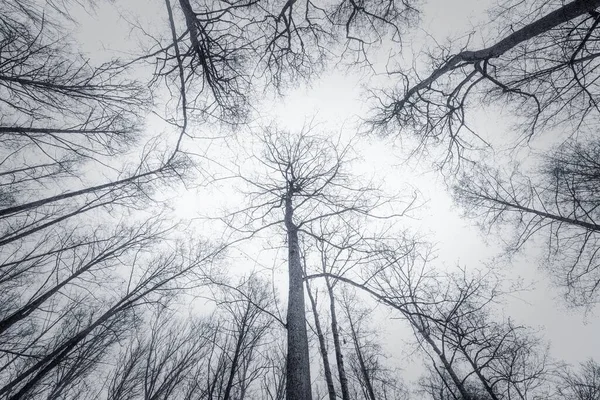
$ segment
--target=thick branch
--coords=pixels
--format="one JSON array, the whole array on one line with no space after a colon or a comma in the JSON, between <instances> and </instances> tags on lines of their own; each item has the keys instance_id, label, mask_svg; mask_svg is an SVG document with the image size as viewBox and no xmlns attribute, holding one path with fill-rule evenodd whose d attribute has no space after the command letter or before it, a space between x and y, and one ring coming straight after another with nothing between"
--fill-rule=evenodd
<instances>
[{"instance_id":1,"label":"thick branch","mask_svg":"<svg viewBox=\"0 0 600 400\"><path fill-rule=\"evenodd\" d=\"M581 227L588 230L596 232L600 232L600 225L594 223L582 221L575 219L569 218L559 215L551 214L547 212L538 210L520 205L520 204L511 203L504 200L482 195L477 195L477 197L505 206L512 209L536 215L545 218L564 223Z\"/></svg>"},{"instance_id":2,"label":"thick branch","mask_svg":"<svg viewBox=\"0 0 600 400\"><path fill-rule=\"evenodd\" d=\"M516 46L576 18L594 11L596 8L600 7L600 0L576 0L562 7L527 25L511 34L490 47L475 51L464 51L457 54L452 57L439 68L435 70L427 77L414 86L408 89L404 97L395 104L395 109L398 110L403 108L406 102L420 91L429 87L438 79L447 73L455 69L460 65L464 63L473 64L499 57Z\"/></svg>"}]
</instances>

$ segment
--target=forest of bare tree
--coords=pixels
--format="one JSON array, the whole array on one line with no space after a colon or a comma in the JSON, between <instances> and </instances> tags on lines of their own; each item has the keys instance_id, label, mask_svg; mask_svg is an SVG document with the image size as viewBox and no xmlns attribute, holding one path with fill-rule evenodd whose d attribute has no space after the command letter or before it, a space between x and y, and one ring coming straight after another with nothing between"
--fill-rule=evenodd
<instances>
[{"instance_id":1,"label":"forest of bare tree","mask_svg":"<svg viewBox=\"0 0 600 400\"><path fill-rule=\"evenodd\" d=\"M56 399L147 400L453 400L600 400L600 332L597 315L600 298L600 64L600 0L489 0L484 13L471 14L476 1L356 0L0 0L0 400ZM316 106L309 94L333 79L338 82ZM442 15L450 7L467 19ZM336 113L355 113L342 121Z\"/></svg>"}]
</instances>

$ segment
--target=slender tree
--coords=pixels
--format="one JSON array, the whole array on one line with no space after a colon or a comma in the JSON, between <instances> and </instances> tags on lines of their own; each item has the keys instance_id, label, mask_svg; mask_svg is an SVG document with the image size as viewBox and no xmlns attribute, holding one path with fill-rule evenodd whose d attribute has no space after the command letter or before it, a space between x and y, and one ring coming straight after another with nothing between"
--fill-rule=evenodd
<instances>
[{"instance_id":1,"label":"slender tree","mask_svg":"<svg viewBox=\"0 0 600 400\"><path fill-rule=\"evenodd\" d=\"M397 310L413 330L417 342L432 363L431 379L424 383L426 391L436 396L466 399L487 398L491 399L528 398L546 394L552 367L543 344L524 327L517 326L509 320L497 322L491 316L494 303L499 301L503 292L498 281L489 276L477 275L470 277L464 272L458 274L437 272L429 267L430 255L423 246L405 246L401 248L392 241L382 247L381 251L366 270L361 271L362 280L326 273L315 274L307 278L312 279L326 276L370 294L381 303ZM355 367L362 377L367 398L373 397L366 379L369 370L364 356L357 356Z\"/></svg>"},{"instance_id":2,"label":"slender tree","mask_svg":"<svg viewBox=\"0 0 600 400\"><path fill-rule=\"evenodd\" d=\"M382 347L378 330L374 327L373 314L373 308L365 304L355 291L342 288L339 300L344 327L344 336L352 350L347 349L350 380L354 382L353 394L352 398L401 400L408 398L408 393L397 376L397 372L386 365L389 358L385 353Z\"/></svg>"},{"instance_id":3,"label":"slender tree","mask_svg":"<svg viewBox=\"0 0 600 400\"><path fill-rule=\"evenodd\" d=\"M318 291L313 295L309 281L306 281L306 287L314 320L314 324L317 336L323 365L323 369L327 386L328 394L330 400L335 400L336 398L335 388L333 378L329 361L326 340L321 324L321 320L319 315L317 299Z\"/></svg>"},{"instance_id":4,"label":"slender tree","mask_svg":"<svg viewBox=\"0 0 600 400\"><path fill-rule=\"evenodd\" d=\"M416 266L412 267L405 264L402 272L397 266L388 271L383 270L377 279L378 291L393 302L410 324L421 347L439 367L435 367L446 388L463 398L478 398L482 396L489 399L532 398L545 392L540 392L548 383L548 377L551 367L546 351L541 342L524 327L516 325L509 320L498 322L492 318L493 304L499 301L503 292L499 282L491 276L477 275L470 277L464 272L445 275Z\"/></svg>"},{"instance_id":5,"label":"slender tree","mask_svg":"<svg viewBox=\"0 0 600 400\"><path fill-rule=\"evenodd\" d=\"M8 360L3 367L3 385L0 389L0 394L8 399L22 399L38 388L50 374L70 360L80 347L92 340L97 334L118 321L130 321L137 316L135 311L153 304L165 304L170 296L179 295L192 278L196 287L198 283L194 274L214 257L214 253L200 248L190 251L182 247L178 252L157 255L145 261L139 254L132 257L128 280L123 280L115 296L96 300L93 295L81 296L74 299L75 303L66 309L62 309L56 320L52 320L36 338L34 344L50 332L51 339L46 347L27 345L27 352L7 352L16 360ZM57 336L51 327L61 323L63 319L72 314L81 316L77 325ZM113 329L111 334L125 334L127 330L118 331ZM83 306L90 307L94 304L93 312ZM130 329L132 325L124 325Z\"/></svg>"}]
</instances>

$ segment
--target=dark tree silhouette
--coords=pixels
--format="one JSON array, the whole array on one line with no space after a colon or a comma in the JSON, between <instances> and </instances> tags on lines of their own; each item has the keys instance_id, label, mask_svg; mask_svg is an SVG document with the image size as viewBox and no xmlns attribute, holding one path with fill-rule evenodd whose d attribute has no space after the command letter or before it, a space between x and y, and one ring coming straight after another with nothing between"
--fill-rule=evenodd
<instances>
[{"instance_id":1,"label":"dark tree silhouette","mask_svg":"<svg viewBox=\"0 0 600 400\"><path fill-rule=\"evenodd\" d=\"M365 62L366 49L381 42L387 32L394 41L400 41L401 28L416 17L417 11L410 0L398 1L381 0L366 2L347 1L323 2L303 2L282 0L269 2L248 0L233 3L214 1L205 2L190 0L167 1L166 5L174 43L160 46L156 69L160 75L181 74L181 83L185 85L189 110L198 110L228 122L238 122L246 117L253 92L265 85L280 88L297 79L311 79L323 68L327 60L345 53L351 63Z\"/></svg>"},{"instance_id":2,"label":"dark tree silhouette","mask_svg":"<svg viewBox=\"0 0 600 400\"><path fill-rule=\"evenodd\" d=\"M56 369L63 366L84 346L95 341L94 337L101 334L105 329L109 330L111 338L118 337L134 327L136 317L140 317L143 309L152 305L166 304L168 300L180 294L191 283L194 288L200 283L196 274L209 263L216 254L200 243L192 252L181 247L175 251L163 254L155 251L153 256L145 257L137 251L129 256L127 264L129 271L120 271L119 285L110 292L103 295L81 288L68 296L69 302L41 322L41 326L28 343L23 344L23 349L17 352L9 351L4 353L6 362L2 365L3 385L0 389L0 395L12 400L20 399L30 395L32 391L37 390ZM66 319L76 317L77 323L69 323L69 329L54 331ZM14 336L9 335L7 340L14 340ZM114 327L122 326L120 330ZM4 342L10 346L11 342Z\"/></svg>"},{"instance_id":3,"label":"dark tree silhouette","mask_svg":"<svg viewBox=\"0 0 600 400\"><path fill-rule=\"evenodd\" d=\"M345 321L345 336L354 351L349 351L348 363L354 385L352 398L363 398L367 400L387 399L394 400L400 400L408 398L408 393L397 376L397 372L386 366L386 356L380 344L377 330L374 326L373 320L370 316L373 311L370 307L361 306L360 298L351 290L343 290L340 302Z\"/></svg>"},{"instance_id":4,"label":"dark tree silhouette","mask_svg":"<svg viewBox=\"0 0 600 400\"><path fill-rule=\"evenodd\" d=\"M306 287L314 320L314 328L316 332L323 365L323 370L327 387L328 395L330 400L335 400L336 396L335 387L329 361L326 339L322 326L320 314L318 308L318 296L319 292L317 291L313 294L309 281L305 281Z\"/></svg>"}]
</instances>

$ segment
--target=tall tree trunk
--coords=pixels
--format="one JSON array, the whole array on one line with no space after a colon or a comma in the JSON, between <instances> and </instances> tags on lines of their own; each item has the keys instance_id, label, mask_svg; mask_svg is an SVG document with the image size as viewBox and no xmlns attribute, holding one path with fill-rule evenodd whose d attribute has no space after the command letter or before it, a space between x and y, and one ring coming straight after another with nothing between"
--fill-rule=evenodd
<instances>
[{"instance_id":1,"label":"tall tree trunk","mask_svg":"<svg viewBox=\"0 0 600 400\"><path fill-rule=\"evenodd\" d=\"M350 400L348 386L348 382L345 370L343 358L343 353L341 347L339 335L339 330L336 313L335 302L335 297L333 291L333 286L330 281L329 277L325 276L330 302L331 324L332 332L333 336L336 361L341 388L343 400Z\"/></svg>"},{"instance_id":2,"label":"tall tree trunk","mask_svg":"<svg viewBox=\"0 0 600 400\"><path fill-rule=\"evenodd\" d=\"M293 224L292 187L290 183L285 202L285 223L288 239L288 260L289 286L287 320L287 337L286 396L286 400L312 400L311 387L309 352L306 326L303 273L298 240L298 228Z\"/></svg>"},{"instance_id":3,"label":"tall tree trunk","mask_svg":"<svg viewBox=\"0 0 600 400\"><path fill-rule=\"evenodd\" d=\"M318 314L316 302L310 288L308 280L306 283L307 291L311 305L315 322L315 326L317 333L321 355L322 357L325 377L328 391L329 399L332 400L336 400L335 388L334 385L331 370L329 363L325 340L322 330Z\"/></svg>"},{"instance_id":4,"label":"tall tree trunk","mask_svg":"<svg viewBox=\"0 0 600 400\"><path fill-rule=\"evenodd\" d=\"M250 311L251 302L248 302L246 310L241 322L241 326L239 328L239 335L237 338L228 378L223 397L223 400L229 400L230 398L232 389L234 385L234 379L238 369L239 360L242 352L242 348L245 338L247 330L247 318Z\"/></svg>"},{"instance_id":5,"label":"tall tree trunk","mask_svg":"<svg viewBox=\"0 0 600 400\"><path fill-rule=\"evenodd\" d=\"M361 372L364 382L366 390L370 400L376 400L371 380L362 354L361 347L358 337L351 315L350 310L347 309L347 314L350 325L352 338L356 351Z\"/></svg>"},{"instance_id":6,"label":"tall tree trunk","mask_svg":"<svg viewBox=\"0 0 600 400\"><path fill-rule=\"evenodd\" d=\"M462 381L458 377L451 364L446 357L444 353L437 345L433 339L425 329L422 321L417 322L413 319L409 318L409 320L415 329L420 333L423 338L430 346L439 358L442 363L444 368L451 378L454 384L460 393L463 400L472 400L471 396L466 389Z\"/></svg>"}]
</instances>

